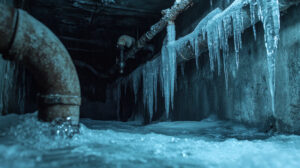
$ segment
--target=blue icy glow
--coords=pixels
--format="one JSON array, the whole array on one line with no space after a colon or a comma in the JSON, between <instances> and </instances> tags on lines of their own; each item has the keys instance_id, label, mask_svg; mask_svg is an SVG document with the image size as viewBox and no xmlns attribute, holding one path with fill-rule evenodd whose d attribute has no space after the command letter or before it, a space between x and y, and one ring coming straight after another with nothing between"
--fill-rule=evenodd
<instances>
[{"instance_id":1,"label":"blue icy glow","mask_svg":"<svg viewBox=\"0 0 300 168\"><path fill-rule=\"evenodd\" d=\"M160 76L161 87L165 101L165 108L166 116L169 117L170 107L174 107L174 95L176 83L177 62L176 61L177 53L182 56L181 49L188 47L192 47L194 50L196 65L198 68L198 58L205 49L203 49L203 43L206 42L208 47L211 71L215 71L215 63L217 63L218 74L221 75L221 68L222 62L224 72L226 89L228 89L229 67L230 48L228 43L228 39L233 36L235 58L236 68L239 69L239 54L242 47L242 34L247 25L244 22L245 17L250 21L253 26L254 37L256 40L256 35L255 22L260 21L263 23L266 49L267 53L267 68L269 72L268 82L271 95L273 116L275 116L275 101L274 97L275 93L275 64L276 52L279 38L280 22L279 4L277 0L236 0L232 2L227 0L227 3L232 3L223 11L218 8L209 13L205 18L203 18L193 31L189 34L176 40L175 24L170 22L167 28L167 36L161 51L161 58L158 57L155 66L152 64L153 60L146 64L129 76L133 82L133 87L135 95L137 95L137 89L139 81L139 77L143 72L144 76L144 84L143 88L144 102L148 109L150 116L153 115L153 101L157 100L157 93L152 94L149 90L157 90L156 87L158 78L153 76L149 77L145 76L146 74L154 72ZM153 71L146 67L151 63ZM155 84L154 88L148 83L153 83ZM250 12L246 12L245 8L249 8ZM124 79L120 81L128 82L128 79ZM148 80L156 80L153 82L148 82Z\"/></svg>"},{"instance_id":2,"label":"blue icy glow","mask_svg":"<svg viewBox=\"0 0 300 168\"><path fill-rule=\"evenodd\" d=\"M300 137L295 135L278 135L270 136L260 132L253 128L248 128L242 125L218 120L212 117L199 122L164 122L143 126L137 122L121 123L123 122L110 122L96 121L85 119L82 122L79 134L70 139L59 136L55 136L56 132L51 128L49 124L38 122L35 115L29 114L24 116L9 115L0 117L0 168L49 168L66 167L70 168L105 167L122 167L126 168L141 167L168 167L239 168L241 167L254 168L287 168L298 167L300 164Z\"/></svg>"}]
</instances>

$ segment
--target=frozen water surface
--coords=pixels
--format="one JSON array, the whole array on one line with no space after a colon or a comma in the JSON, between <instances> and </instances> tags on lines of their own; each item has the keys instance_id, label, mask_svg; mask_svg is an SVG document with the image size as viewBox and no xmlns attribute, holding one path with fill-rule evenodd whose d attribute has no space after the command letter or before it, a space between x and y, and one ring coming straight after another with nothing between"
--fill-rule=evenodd
<instances>
[{"instance_id":1,"label":"frozen water surface","mask_svg":"<svg viewBox=\"0 0 300 168\"><path fill-rule=\"evenodd\" d=\"M209 118L199 122L160 122L145 126L137 122L130 122L126 123L118 122L92 121L94 120L83 119L81 124L80 133L71 138L55 135L56 131L52 128L51 130L48 124L37 121L36 114L30 114L23 116L12 115L0 117L0 168L18 167L23 168L34 167L41 168L45 167L49 168L54 167L182 167L220 167L224 168L228 167L232 168L237 167L260 167L267 168L298 167L300 164L300 137L295 135L266 135L253 128L248 128L244 126L230 122L221 121L214 118Z\"/></svg>"}]
</instances>

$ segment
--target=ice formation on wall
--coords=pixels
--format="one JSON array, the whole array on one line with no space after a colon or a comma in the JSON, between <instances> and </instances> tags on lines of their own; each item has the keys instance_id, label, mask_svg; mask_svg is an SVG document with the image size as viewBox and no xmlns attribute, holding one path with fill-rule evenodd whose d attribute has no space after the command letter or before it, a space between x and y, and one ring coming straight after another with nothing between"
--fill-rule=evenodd
<instances>
[{"instance_id":1,"label":"ice formation on wall","mask_svg":"<svg viewBox=\"0 0 300 168\"><path fill-rule=\"evenodd\" d=\"M228 78L227 62L229 55L229 49L228 38L233 35L234 39L234 45L236 61L236 66L238 69L239 63L239 52L242 47L242 40L241 35L244 29L243 24L243 18L242 9L246 4L246 2L242 0L236 0L227 8L222 12L218 14L212 19L208 23L206 27L207 43L209 49L209 53L211 70L214 71L215 69L215 61L217 61L218 69L218 75L221 71L221 49L223 54L223 63L225 75L226 82L226 86L228 86L227 81L228 83Z\"/></svg>"},{"instance_id":2,"label":"ice formation on wall","mask_svg":"<svg viewBox=\"0 0 300 168\"><path fill-rule=\"evenodd\" d=\"M155 60L147 63L143 69L143 99L144 105L147 109L148 107L149 120L151 121L153 116L153 112L154 102L157 110L157 90L158 74L159 60Z\"/></svg>"},{"instance_id":3,"label":"ice formation on wall","mask_svg":"<svg viewBox=\"0 0 300 168\"><path fill-rule=\"evenodd\" d=\"M134 95L135 103L137 103L138 99L138 91L142 88L143 94L143 103L145 108L149 115L149 120L151 121L154 113L157 109L157 92L159 73L160 71L161 59L162 58L158 57L157 58L152 60L148 62L144 65L138 68L134 71L127 77L125 78L121 78L116 81L111 89L112 89L114 101L117 102L117 110L118 116L121 109L120 104L121 103L122 89L123 87L124 92L122 93L126 94L126 90L129 85L128 85L131 81L132 85L131 89L132 88ZM142 79L143 85L140 89L140 85Z\"/></svg>"},{"instance_id":4,"label":"ice formation on wall","mask_svg":"<svg viewBox=\"0 0 300 168\"><path fill-rule=\"evenodd\" d=\"M153 115L153 105L158 103L153 103L153 101L157 101L157 90L158 74L160 77L160 81L163 94L165 101L165 108L166 116L169 116L170 106L170 102L172 108L174 103L174 94L176 79L177 65L176 60L177 54L188 45L193 47L197 66L198 68L198 58L202 52L200 46L207 42L211 71L215 70L215 63L217 63L218 74L221 74L221 65L223 64L223 69L225 77L226 89L228 89L228 62L230 54L228 39L233 36L234 43L235 63L238 70L239 64L239 53L242 47L242 32L249 26L245 22L246 18L253 26L253 32L255 40L256 38L255 22L262 21L265 33L265 43L267 54L267 63L269 74L269 86L272 99L272 104L273 116L275 111L274 105L275 79L275 60L277 45L278 45L280 24L280 16L278 0L235 0L223 11L218 8L214 10L203 19L201 21L191 33L176 40L175 24L170 23L167 28L167 35L161 51L161 57L158 57L139 68L128 77L133 81L133 88L136 98L138 90L140 77L143 74L143 85L144 105L148 107L148 109L150 120ZM249 5L250 11L250 17L243 8ZM228 0L226 2L230 3L232 1ZM221 60L223 57L223 62Z\"/></svg>"},{"instance_id":5,"label":"ice formation on wall","mask_svg":"<svg viewBox=\"0 0 300 168\"><path fill-rule=\"evenodd\" d=\"M180 38L174 42L167 45L170 45L176 49L178 54L184 47L185 47L189 44L194 47L196 61L196 65L198 68L198 59L200 55L200 51L199 44L200 42L205 40L206 39L205 32L206 31L205 27L212 18L217 14L221 13L222 11L218 8L214 10L203 19L200 22L193 31L189 34L185 36Z\"/></svg>"},{"instance_id":6,"label":"ice formation on wall","mask_svg":"<svg viewBox=\"0 0 300 168\"><path fill-rule=\"evenodd\" d=\"M247 15L243 10L243 7L249 5L250 9L250 19L253 26L253 32L255 40L256 38L256 33L255 24L258 18L263 23L265 32L265 42L267 53L267 58L269 74L269 87L272 99L272 109L274 114L275 109L274 105L275 81L275 61L276 51L278 43L279 38L280 20L279 5L278 0L235 0L232 4L221 13L218 14L212 19L207 23L206 29L207 43L209 51L211 70L214 71L215 67L214 65L217 60L218 68L218 74L220 74L221 65L220 56L221 51L222 51L225 80L226 82L226 88L228 88L228 70L227 63L229 55L229 51L228 38L233 35L234 39L234 45L236 61L236 67L239 68L239 52L242 47L242 40L241 35L246 27L244 25L244 20ZM193 46L195 47L195 54L197 59L198 51L197 46ZM205 33L201 35L205 38Z\"/></svg>"},{"instance_id":7,"label":"ice formation on wall","mask_svg":"<svg viewBox=\"0 0 300 168\"><path fill-rule=\"evenodd\" d=\"M138 69L134 71L131 75L132 82L132 86L134 94L135 99L135 103L137 103L138 96L138 92L140 83L141 76L140 72L140 68L138 68Z\"/></svg>"}]
</instances>

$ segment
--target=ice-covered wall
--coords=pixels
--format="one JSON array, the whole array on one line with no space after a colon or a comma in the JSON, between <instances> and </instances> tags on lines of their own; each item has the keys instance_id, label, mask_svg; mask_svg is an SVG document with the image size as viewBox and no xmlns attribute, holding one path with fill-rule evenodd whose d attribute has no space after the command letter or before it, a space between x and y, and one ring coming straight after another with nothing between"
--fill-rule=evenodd
<instances>
[{"instance_id":1,"label":"ice-covered wall","mask_svg":"<svg viewBox=\"0 0 300 168\"><path fill-rule=\"evenodd\" d=\"M300 11L300 7L295 6L289 9L281 18L281 25L280 38L276 60L275 116L272 113L272 100L268 86L268 72L264 37L263 24L256 25L257 33L257 40L255 41L253 37L253 32L249 29L242 35L243 47L240 51L239 69L236 71L234 52L231 53L229 59L229 70L228 91L226 91L225 83L225 79L223 75L219 76L210 72L208 56L204 54L200 59L201 66L200 71L196 69L193 60L185 64L185 75L178 76L178 89L175 95L175 109L172 114L174 120L198 120L205 116L212 114L217 114L222 117L251 124L267 127L271 125L285 131L300 132L300 123L298 122L300 118L300 30L300 21L299 17Z\"/></svg>"},{"instance_id":2,"label":"ice-covered wall","mask_svg":"<svg viewBox=\"0 0 300 168\"><path fill-rule=\"evenodd\" d=\"M243 45L239 51L239 68L237 69L234 39L229 39L230 51L227 62L228 78L228 90L226 90L226 85L225 78L222 71L219 76L217 72L211 73L209 54L204 52L199 58L199 69L196 68L195 60L191 60L181 65L183 68L178 67L174 107L170 112L170 119L175 120L199 120L212 114L216 114L221 117L254 125L258 125L266 128L275 127L284 131L300 132L300 124L297 122L300 118L300 59L298 55L299 50L300 34L298 31L300 27L299 11L300 7L295 6L287 10L281 18L281 23L280 40L278 46L278 54L276 57L276 83L274 108L272 108L272 97L270 93L270 69L268 69L267 52L265 45L265 34L262 23L258 23L255 29L250 28L244 32L242 36ZM125 117L129 114L143 114L146 121L150 119L147 115L147 109L143 105L143 92L146 92L140 88L136 98L128 90L126 94L123 92L129 88L130 83L121 85L121 94L115 89L116 94L121 97L119 118ZM199 11L204 10L199 7L200 10L192 10L186 13L176 21L177 31L182 34L182 32L189 32L193 29L188 25L196 25L199 21ZM166 119L161 89L158 85L157 92L158 98L156 98L158 110L153 114L153 120ZM256 36L253 36L253 30L256 30ZM137 104L134 103L134 99L138 99Z\"/></svg>"}]
</instances>

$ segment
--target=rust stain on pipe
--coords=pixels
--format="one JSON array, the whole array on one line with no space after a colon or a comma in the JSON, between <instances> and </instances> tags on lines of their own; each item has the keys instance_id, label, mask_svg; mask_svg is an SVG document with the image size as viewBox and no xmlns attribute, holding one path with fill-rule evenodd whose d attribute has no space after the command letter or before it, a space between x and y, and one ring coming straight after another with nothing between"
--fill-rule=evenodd
<instances>
[{"instance_id":1,"label":"rust stain on pipe","mask_svg":"<svg viewBox=\"0 0 300 168\"><path fill-rule=\"evenodd\" d=\"M0 5L0 51L5 53L5 57L4 58L22 63L29 69L38 85L39 89L39 118L45 121L52 121L56 119L68 119L72 121L72 124L77 125L79 121L79 107L81 104L81 94L79 80L75 67L67 50L57 37L44 25L35 19L25 11L19 9L15 9Z\"/></svg>"}]
</instances>

